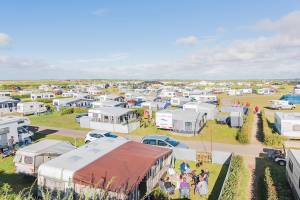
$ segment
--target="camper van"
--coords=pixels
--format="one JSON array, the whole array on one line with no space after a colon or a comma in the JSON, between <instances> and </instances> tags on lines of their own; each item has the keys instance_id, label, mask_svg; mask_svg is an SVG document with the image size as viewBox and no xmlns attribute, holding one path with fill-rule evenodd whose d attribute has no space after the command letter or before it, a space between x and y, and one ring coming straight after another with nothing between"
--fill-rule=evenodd
<instances>
[{"instance_id":1,"label":"camper van","mask_svg":"<svg viewBox=\"0 0 300 200\"><path fill-rule=\"evenodd\" d=\"M0 150L7 147L8 145L8 140L12 137L14 138L14 142L17 143L25 142L26 144L26 141L31 141L31 137L33 136L33 133L26 128L29 124L29 120L26 118L9 116L11 117L0 117Z\"/></svg>"},{"instance_id":2,"label":"camper van","mask_svg":"<svg viewBox=\"0 0 300 200\"><path fill-rule=\"evenodd\" d=\"M43 113L47 111L47 108L46 108L44 103L40 102L22 102L17 104L17 112L22 114L25 115L38 114Z\"/></svg>"},{"instance_id":3,"label":"camper van","mask_svg":"<svg viewBox=\"0 0 300 200\"><path fill-rule=\"evenodd\" d=\"M270 100L269 103L268 107L272 109L282 110L283 109L292 110L296 108L296 106L288 101L282 100Z\"/></svg>"},{"instance_id":4,"label":"camper van","mask_svg":"<svg viewBox=\"0 0 300 200\"><path fill-rule=\"evenodd\" d=\"M299 185L300 181L300 150L291 149L287 151L287 157L286 172L287 178L290 185L292 189L293 193L295 199L300 199L300 189Z\"/></svg>"},{"instance_id":5,"label":"camper van","mask_svg":"<svg viewBox=\"0 0 300 200\"><path fill-rule=\"evenodd\" d=\"M34 144L32 144L17 151L14 160L15 165L17 174L18 173L20 173L33 176L36 176L38 171L38 167L45 162L63 154L70 151L75 149L76 147L71 144L68 142L57 140L51 140L47 139Z\"/></svg>"}]
</instances>

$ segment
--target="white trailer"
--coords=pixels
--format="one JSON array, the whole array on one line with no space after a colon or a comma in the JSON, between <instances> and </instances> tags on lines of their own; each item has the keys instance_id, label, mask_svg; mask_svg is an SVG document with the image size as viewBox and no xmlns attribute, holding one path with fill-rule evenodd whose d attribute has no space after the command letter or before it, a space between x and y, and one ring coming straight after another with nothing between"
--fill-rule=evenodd
<instances>
[{"instance_id":1,"label":"white trailer","mask_svg":"<svg viewBox=\"0 0 300 200\"><path fill-rule=\"evenodd\" d=\"M277 130L281 135L286 136L292 138L300 138L300 112L276 112L274 118L275 116L275 126Z\"/></svg>"},{"instance_id":2,"label":"white trailer","mask_svg":"<svg viewBox=\"0 0 300 200\"><path fill-rule=\"evenodd\" d=\"M22 127L29 125L29 121L27 118L13 117L1 117L0 120L0 149L6 148L8 146L8 142L11 137L13 137L15 143L22 142L23 142L27 139L28 139L33 135L31 132L24 128Z\"/></svg>"},{"instance_id":3,"label":"white trailer","mask_svg":"<svg viewBox=\"0 0 300 200\"><path fill-rule=\"evenodd\" d=\"M17 104L17 112L22 114L25 115L38 114L43 113L47 111L47 108L46 108L44 103L40 102L22 102Z\"/></svg>"},{"instance_id":4,"label":"white trailer","mask_svg":"<svg viewBox=\"0 0 300 200\"><path fill-rule=\"evenodd\" d=\"M172 115L173 115L171 111L167 110L161 110L163 111L156 112L156 118L155 116L156 123L156 127L163 129L172 129L173 127L173 119Z\"/></svg>"},{"instance_id":5,"label":"white trailer","mask_svg":"<svg viewBox=\"0 0 300 200\"><path fill-rule=\"evenodd\" d=\"M18 173L20 173L35 176L37 175L38 169L40 165L50 160L70 151L75 149L76 147L69 143L69 142L58 140L51 140L47 139L34 144L32 144L17 151L14 160L15 165L17 174Z\"/></svg>"},{"instance_id":6,"label":"white trailer","mask_svg":"<svg viewBox=\"0 0 300 200\"><path fill-rule=\"evenodd\" d=\"M291 188L292 188L293 194L295 199L299 200L300 198L300 150L290 149L287 151L287 155L286 174L287 178Z\"/></svg>"}]
</instances>

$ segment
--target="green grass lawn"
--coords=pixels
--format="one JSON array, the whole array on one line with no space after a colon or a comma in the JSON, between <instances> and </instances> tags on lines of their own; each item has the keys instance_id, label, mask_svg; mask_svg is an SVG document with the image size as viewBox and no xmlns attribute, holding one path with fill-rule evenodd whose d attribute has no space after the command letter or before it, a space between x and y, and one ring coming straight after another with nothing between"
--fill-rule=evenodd
<instances>
[{"instance_id":1,"label":"green grass lawn","mask_svg":"<svg viewBox=\"0 0 300 200\"><path fill-rule=\"evenodd\" d=\"M48 113L40 115L35 115L29 116L31 123L31 125L42 126L53 127L69 129L78 130L87 130L89 129L82 128L81 129L80 124L75 121L75 117L77 114L75 113L71 114L61 115L60 112L54 112L52 113Z\"/></svg>"},{"instance_id":2,"label":"green grass lawn","mask_svg":"<svg viewBox=\"0 0 300 200\"><path fill-rule=\"evenodd\" d=\"M198 175L200 173L201 169L208 169L209 171L209 194L205 197L200 197L198 194L194 195L192 186L191 189L190 196L192 200L202 200L207 199L216 200L218 197L220 192L228 169L228 165L222 165L216 164L204 163L200 168L196 168L195 163L196 162L189 162L189 164L192 170L196 170ZM180 165L181 161L176 161L175 167L177 172L180 173ZM172 199L176 199L180 197L178 189L173 196L172 194Z\"/></svg>"},{"instance_id":3,"label":"green grass lawn","mask_svg":"<svg viewBox=\"0 0 300 200\"><path fill-rule=\"evenodd\" d=\"M240 200L246 200L250 199L250 195L251 195L249 190L251 182L251 175L249 170L246 166L245 157L242 159L244 160L243 165L241 170L241 174L239 186L238 190L237 199Z\"/></svg>"},{"instance_id":4,"label":"green grass lawn","mask_svg":"<svg viewBox=\"0 0 300 200\"><path fill-rule=\"evenodd\" d=\"M230 126L218 124L214 121L208 121L206 126L202 129L200 133L195 136L186 136L172 133L171 131L158 129L154 126L150 126L146 128L139 128L132 132L131 135L143 136L151 134L155 134L166 135L174 138L180 140L189 140L206 141L210 141L212 136L213 143L214 142L218 142L232 144L238 144L238 142L236 139L237 129L233 128L228 127Z\"/></svg>"}]
</instances>

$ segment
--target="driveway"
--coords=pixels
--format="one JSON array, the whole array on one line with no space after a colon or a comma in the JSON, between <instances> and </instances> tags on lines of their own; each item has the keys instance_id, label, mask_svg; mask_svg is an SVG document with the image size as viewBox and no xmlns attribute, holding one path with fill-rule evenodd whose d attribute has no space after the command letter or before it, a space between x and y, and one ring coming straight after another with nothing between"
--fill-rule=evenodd
<instances>
[{"instance_id":1,"label":"driveway","mask_svg":"<svg viewBox=\"0 0 300 200\"><path fill-rule=\"evenodd\" d=\"M256 143L255 144L239 145L229 144L219 143L213 142L213 143L205 141L180 141L188 145L190 148L195 149L201 151L206 151L215 150L219 151L232 152L239 155L243 155L247 156L256 157L264 150L264 146L260 144ZM84 138L86 135L87 131L80 131L60 128L48 127L41 126L37 127L32 127L32 128L41 133L46 134L55 134L73 137L80 138ZM142 137L128 134L126 137L134 141L140 141Z\"/></svg>"}]
</instances>

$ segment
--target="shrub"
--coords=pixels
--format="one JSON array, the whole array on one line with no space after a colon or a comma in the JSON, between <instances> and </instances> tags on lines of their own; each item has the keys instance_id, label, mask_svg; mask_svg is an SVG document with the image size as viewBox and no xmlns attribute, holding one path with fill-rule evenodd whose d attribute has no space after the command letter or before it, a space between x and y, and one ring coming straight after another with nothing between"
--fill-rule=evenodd
<instances>
[{"instance_id":1,"label":"shrub","mask_svg":"<svg viewBox=\"0 0 300 200\"><path fill-rule=\"evenodd\" d=\"M60 111L61 116L62 115L73 114L74 112L74 108L61 108Z\"/></svg>"},{"instance_id":2,"label":"shrub","mask_svg":"<svg viewBox=\"0 0 300 200\"><path fill-rule=\"evenodd\" d=\"M30 98L30 94L25 94L23 95L13 95L12 98L22 99L29 98Z\"/></svg>"},{"instance_id":3,"label":"shrub","mask_svg":"<svg viewBox=\"0 0 300 200\"><path fill-rule=\"evenodd\" d=\"M264 191L265 189L264 196L265 194L265 199L270 200L277 200L279 199L277 193L275 185L274 187L274 182L271 175L271 171L269 167L266 167L264 173Z\"/></svg>"},{"instance_id":4,"label":"shrub","mask_svg":"<svg viewBox=\"0 0 300 200\"><path fill-rule=\"evenodd\" d=\"M274 131L273 127L269 127L273 125L268 121L268 120L265 115L265 113L263 110L261 113L262 124L263 140L263 141L265 145L270 146L281 146L283 142L285 139L285 137L280 135L276 132Z\"/></svg>"},{"instance_id":5,"label":"shrub","mask_svg":"<svg viewBox=\"0 0 300 200\"><path fill-rule=\"evenodd\" d=\"M233 200L237 198L238 193L238 189L241 177L241 173L243 165L243 158L240 156L233 156L231 160L231 162L227 177L227 179L225 179L223 187L219 199L226 200Z\"/></svg>"},{"instance_id":6,"label":"shrub","mask_svg":"<svg viewBox=\"0 0 300 200\"><path fill-rule=\"evenodd\" d=\"M72 108L74 109L74 113L84 113L88 112L88 109L84 108L76 107Z\"/></svg>"},{"instance_id":7,"label":"shrub","mask_svg":"<svg viewBox=\"0 0 300 200\"><path fill-rule=\"evenodd\" d=\"M168 200L169 199L168 194L164 192L158 188L154 190L150 195L153 199L166 200Z\"/></svg>"},{"instance_id":8,"label":"shrub","mask_svg":"<svg viewBox=\"0 0 300 200\"><path fill-rule=\"evenodd\" d=\"M48 104L53 102L53 100L51 99L37 99L38 102L47 103L48 103Z\"/></svg>"},{"instance_id":9,"label":"shrub","mask_svg":"<svg viewBox=\"0 0 300 200\"><path fill-rule=\"evenodd\" d=\"M249 143L251 137L253 125L254 115L252 112L248 112L248 116L245 117L244 123L242 127L238 130L237 135L237 139L240 143L245 144Z\"/></svg>"}]
</instances>

